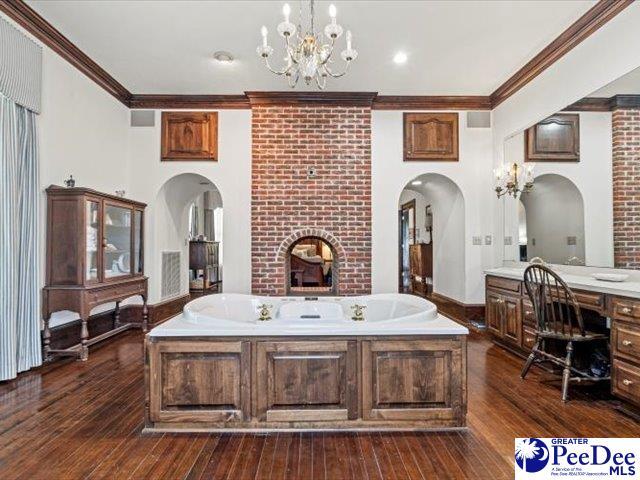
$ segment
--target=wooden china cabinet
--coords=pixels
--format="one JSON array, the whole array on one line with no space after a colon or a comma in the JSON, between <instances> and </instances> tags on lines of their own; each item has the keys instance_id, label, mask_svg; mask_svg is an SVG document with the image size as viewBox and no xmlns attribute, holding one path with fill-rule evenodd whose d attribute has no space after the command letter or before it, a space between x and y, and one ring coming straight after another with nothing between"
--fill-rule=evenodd
<instances>
[{"instance_id":1,"label":"wooden china cabinet","mask_svg":"<svg viewBox=\"0 0 640 480\"><path fill-rule=\"evenodd\" d=\"M47 217L46 282L43 291L43 313L44 323L43 342L45 360L55 355L71 355L87 361L89 346L130 328L139 326L146 332L148 319L147 296L147 279L144 275L144 259L143 236L145 204L116 196L102 193L86 188L65 188L51 185L47 190ZM67 349L54 350L50 348L50 322L51 313L65 310L78 312L81 322L81 342ZM115 302L113 330L89 339L88 324L91 310L99 305ZM141 296L143 301L143 315L142 324L120 323L120 302L131 296Z\"/></svg>"}]
</instances>

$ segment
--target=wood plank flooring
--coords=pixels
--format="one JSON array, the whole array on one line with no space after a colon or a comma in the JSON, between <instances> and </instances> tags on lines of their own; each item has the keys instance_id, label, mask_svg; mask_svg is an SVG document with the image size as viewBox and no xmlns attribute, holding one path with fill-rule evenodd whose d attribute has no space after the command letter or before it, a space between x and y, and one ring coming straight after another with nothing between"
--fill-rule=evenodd
<instances>
[{"instance_id":1,"label":"wood plank flooring","mask_svg":"<svg viewBox=\"0 0 640 480\"><path fill-rule=\"evenodd\" d=\"M603 392L576 386L571 402L565 405L560 402L559 382L556 377L534 368L525 381L518 379L523 360L494 346L479 333L470 334L469 345L469 396L468 431L452 433L354 433L194 434L164 434L140 435L143 424L143 401L142 334L131 331L109 344L93 348L88 363L68 361L61 366L47 367L23 374L18 379L0 385L0 479L318 479L488 479L513 478L514 437L537 436L640 436L640 424L614 408L618 402Z\"/></svg>"}]
</instances>

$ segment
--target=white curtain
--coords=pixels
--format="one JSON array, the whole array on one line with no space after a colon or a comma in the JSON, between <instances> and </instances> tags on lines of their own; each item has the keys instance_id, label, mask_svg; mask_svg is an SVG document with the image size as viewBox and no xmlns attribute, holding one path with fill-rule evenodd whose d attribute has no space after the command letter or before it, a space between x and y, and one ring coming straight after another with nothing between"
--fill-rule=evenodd
<instances>
[{"instance_id":1,"label":"white curtain","mask_svg":"<svg viewBox=\"0 0 640 480\"><path fill-rule=\"evenodd\" d=\"M38 232L39 206L39 172L35 113L17 104L0 94L0 381L16 377L17 373L41 364L40 313L40 285Z\"/></svg>"}]
</instances>

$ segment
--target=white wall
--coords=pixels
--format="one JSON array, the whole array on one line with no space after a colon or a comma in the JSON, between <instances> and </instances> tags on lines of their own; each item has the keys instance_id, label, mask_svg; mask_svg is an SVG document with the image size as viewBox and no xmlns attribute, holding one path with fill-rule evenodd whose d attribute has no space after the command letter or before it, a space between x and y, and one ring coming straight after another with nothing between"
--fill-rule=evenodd
<instances>
[{"instance_id":1,"label":"white wall","mask_svg":"<svg viewBox=\"0 0 640 480\"><path fill-rule=\"evenodd\" d=\"M147 203L146 222L145 240L145 272L149 279L149 302L154 303L160 301L161 271L161 251L166 250L184 250L186 231L179 225L183 220L177 220L171 225L167 216L168 191L160 193L162 186L173 177L187 173L192 173L200 175L213 183L219 192L224 209L223 222L223 264L228 267L223 269L223 291L249 293L251 286L251 228L251 112L247 110L223 110L218 113L219 142L218 146L219 158L217 162L160 162L160 111L156 111L155 127L128 127L130 148L128 153L129 173L132 179L131 197ZM183 254L182 262L185 273L187 259ZM200 188L191 200L195 199L204 189ZM189 287L185 283L182 288L184 294ZM180 215L186 221L187 213Z\"/></svg>"},{"instance_id":2,"label":"white wall","mask_svg":"<svg viewBox=\"0 0 640 480\"><path fill-rule=\"evenodd\" d=\"M372 291L377 292L397 292L398 246L398 200L403 189L414 178L427 173L438 173L450 179L460 188L466 207L464 213L464 227L465 275L457 281L464 284L464 294L456 294L455 299L469 304L484 303L484 280L482 272L494 263L494 253L492 247L487 245L472 245L472 236L492 235L491 223L492 213L485 207L492 202L491 175L492 156L491 145L491 128L467 128L465 112L460 112L459 142L460 162L403 162L402 112L373 110L372 115Z\"/></svg>"},{"instance_id":3,"label":"white wall","mask_svg":"<svg viewBox=\"0 0 640 480\"><path fill-rule=\"evenodd\" d=\"M580 112L580 162L565 162L561 163L539 162L535 166L534 173L536 177L552 173L566 177L577 187L582 196L584 203L585 257L587 266L613 267L613 197L612 174L612 116L610 112ZM513 237L514 241L511 247L505 246L505 260L518 260L516 236L514 232L517 228L517 209L512 197L506 196L501 201L500 209L504 209L505 222L504 235ZM506 163L520 162L524 161L524 133L520 132L508 138L503 146Z\"/></svg>"}]
</instances>

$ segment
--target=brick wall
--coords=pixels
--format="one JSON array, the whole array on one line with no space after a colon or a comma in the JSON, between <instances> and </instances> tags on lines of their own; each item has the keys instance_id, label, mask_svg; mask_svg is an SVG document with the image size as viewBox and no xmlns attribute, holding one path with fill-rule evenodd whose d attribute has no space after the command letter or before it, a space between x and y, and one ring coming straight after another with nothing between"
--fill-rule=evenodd
<instances>
[{"instance_id":1,"label":"brick wall","mask_svg":"<svg viewBox=\"0 0 640 480\"><path fill-rule=\"evenodd\" d=\"M304 106L277 106L255 105L252 110L252 289L255 294L285 295L285 273L284 252L293 239L312 233L323 232L331 241L338 256L338 294L347 295L370 293L371 283L371 112L369 107ZM316 178L308 178L307 169L315 166Z\"/></svg>"},{"instance_id":2,"label":"brick wall","mask_svg":"<svg viewBox=\"0 0 640 480\"><path fill-rule=\"evenodd\" d=\"M620 109L613 112L613 215L614 237L614 259L616 267L640 269L640 110L628 110Z\"/></svg>"}]
</instances>

